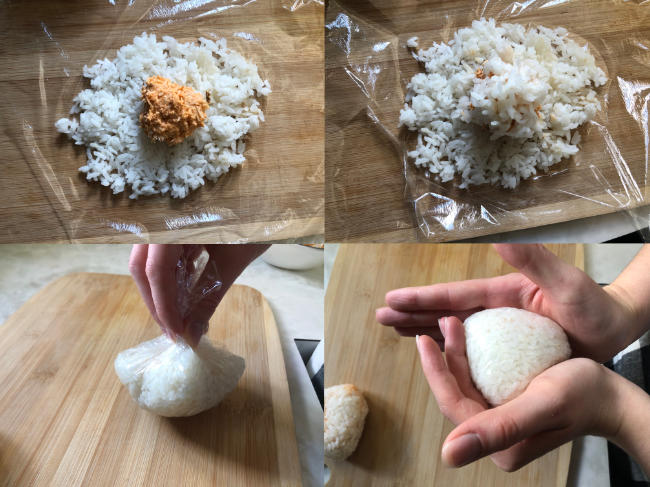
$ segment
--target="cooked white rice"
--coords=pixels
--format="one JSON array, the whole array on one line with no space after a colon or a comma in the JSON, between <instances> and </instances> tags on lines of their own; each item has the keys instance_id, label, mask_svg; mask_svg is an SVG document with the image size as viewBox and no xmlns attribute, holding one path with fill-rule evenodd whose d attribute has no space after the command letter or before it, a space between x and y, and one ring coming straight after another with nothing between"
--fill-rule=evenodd
<instances>
[{"instance_id":1,"label":"cooked white rice","mask_svg":"<svg viewBox=\"0 0 650 487\"><path fill-rule=\"evenodd\" d=\"M324 429L324 454L326 458L333 460L343 460L349 457L356 449L363 431L365 420L369 410L367 402L359 389L352 384L342 384L325 388Z\"/></svg>"},{"instance_id":2,"label":"cooked white rice","mask_svg":"<svg viewBox=\"0 0 650 487\"><path fill-rule=\"evenodd\" d=\"M120 380L128 389L130 394L140 407L162 416L171 417L191 416L213 407L221 401L235 388L245 369L245 360L223 348L215 346L204 336L194 350L180 339L175 343L164 335L120 352L114 362L114 368Z\"/></svg>"},{"instance_id":3,"label":"cooked white rice","mask_svg":"<svg viewBox=\"0 0 650 487\"><path fill-rule=\"evenodd\" d=\"M477 388L490 404L498 405L513 399L524 391L532 379L548 368L571 357L571 349L563 329L551 319L525 310L505 307L484 310L474 314L465 320L466 350L472 379Z\"/></svg>"},{"instance_id":4,"label":"cooked white rice","mask_svg":"<svg viewBox=\"0 0 650 487\"><path fill-rule=\"evenodd\" d=\"M222 175L245 161L243 136L257 128L264 117L256 96L266 96L271 92L269 83L259 76L257 66L227 47L225 39L214 40L200 38L198 43L180 43L168 35L158 42L155 35L143 33L118 51L115 60L103 59L90 67L84 66L83 75L90 80L91 88L83 90L76 96L70 113L79 115L73 119L63 118L56 122L56 128L71 137L77 145L86 145L88 161L80 170L89 179L110 187L115 194L123 192L128 185L131 189L130 198L161 193L182 199L209 180L214 182ZM140 127L138 118L142 108L141 89L146 79L157 74L181 85L185 85L204 95L209 91L210 99L205 125L196 129L186 140L173 147L150 140Z\"/></svg>"},{"instance_id":5,"label":"cooked white rice","mask_svg":"<svg viewBox=\"0 0 650 487\"><path fill-rule=\"evenodd\" d=\"M606 83L607 76L597 65L588 48L570 39L565 28L551 29L541 26L527 28L518 24L496 24L494 19L473 21L471 27L458 30L449 44L435 42L431 48L417 51L416 58L425 65L426 73L418 73L409 81L405 104L400 116L400 124L417 133L417 147L408 153L409 158L439 181L448 182L459 176L456 182L460 188L487 183L513 188L520 182L577 153L580 138L575 129L595 116L600 107L594 88ZM417 48L417 38L410 38L407 44L412 48Z\"/></svg>"}]
</instances>

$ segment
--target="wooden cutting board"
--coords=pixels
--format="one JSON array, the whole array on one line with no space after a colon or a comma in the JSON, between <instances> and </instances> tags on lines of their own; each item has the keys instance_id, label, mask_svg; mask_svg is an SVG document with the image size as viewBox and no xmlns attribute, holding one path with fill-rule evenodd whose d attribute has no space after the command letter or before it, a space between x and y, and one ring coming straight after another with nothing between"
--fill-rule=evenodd
<instances>
[{"instance_id":1,"label":"wooden cutting board","mask_svg":"<svg viewBox=\"0 0 650 487\"><path fill-rule=\"evenodd\" d=\"M0 177L0 242L57 241L135 242L139 241L209 243L247 240L265 241L323 234L324 97L323 92L323 5L320 1L268 0L133 1L85 0L58 2L30 0L19 2L3 2L0 18L0 94L0 148L4 168ZM82 68L106 57L113 60L116 50L144 31L173 36L183 43L214 34L227 39L228 44L259 65L260 75L271 82L272 93L261 102L267 120L247 140L247 163L178 201L166 196L129 199L127 194L114 195L100 184L87 182L77 170L86 162L85 152L55 130L54 122L69 113L73 97L88 84L82 77Z\"/></svg>"},{"instance_id":2,"label":"wooden cutting board","mask_svg":"<svg viewBox=\"0 0 650 487\"><path fill-rule=\"evenodd\" d=\"M508 2L501 0L402 0L331 0L328 5L326 20L326 234L327 241L414 241L428 233L430 241L450 241L538 226L618 211L650 203L650 185L644 141L642 108L645 103L650 58L645 47L650 41L650 11L634 2L588 1L554 2ZM406 47L407 38L418 35L421 47L450 40L456 30L483 16L507 22L542 24L551 27L563 26L580 38L586 39L603 60L611 82L601 93L607 96L607 115L596 119L612 135L609 142L594 124L583 130L580 154L551 168L551 177L544 176L523 182L515 191L486 185L473 186L470 191L458 190L451 184L432 184L409 161L406 179L399 143L405 136L398 126L407 83L421 69ZM428 192L432 195L418 199L417 214L426 218L415 219L412 202ZM623 100L622 91L626 92L628 108ZM617 162L613 163L609 151L614 152ZM609 144L613 139L619 153ZM374 120L382 121L381 129Z\"/></svg>"},{"instance_id":3,"label":"wooden cutting board","mask_svg":"<svg viewBox=\"0 0 650 487\"><path fill-rule=\"evenodd\" d=\"M560 487L565 485L569 466L571 445L566 444L514 473L503 473L488 458L459 469L446 468L440 461L441 445L454 426L443 417L421 370L414 338L402 338L392 329L378 324L375 320L375 309L385 305L384 298L386 292L394 288L500 275L512 271L489 245L354 244L340 246L326 294L326 386L352 382L363 391L370 407L364 431L357 449L347 461L330 463L331 480L328 486L371 485L375 486L418 485L466 487ZM550 249L567 262L583 267L583 248L575 245L549 245Z\"/></svg>"},{"instance_id":4,"label":"wooden cutting board","mask_svg":"<svg viewBox=\"0 0 650 487\"><path fill-rule=\"evenodd\" d=\"M190 418L162 418L139 408L119 381L113 369L113 362L118 352L159 335L130 277L100 274L71 274L51 283L27 302L0 327L0 391L0 485L253 485L294 486L302 484L288 385L278 333L271 309L261 293L249 287L236 285L231 288L210 323L209 337L246 359L246 370L236 389L215 408Z\"/></svg>"}]
</instances>

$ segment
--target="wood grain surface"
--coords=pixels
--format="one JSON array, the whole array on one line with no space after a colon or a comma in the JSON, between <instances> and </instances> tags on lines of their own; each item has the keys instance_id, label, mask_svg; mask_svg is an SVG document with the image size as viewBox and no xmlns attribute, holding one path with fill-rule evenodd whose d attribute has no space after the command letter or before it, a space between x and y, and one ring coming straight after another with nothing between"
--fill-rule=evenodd
<instances>
[{"instance_id":1,"label":"wood grain surface","mask_svg":"<svg viewBox=\"0 0 650 487\"><path fill-rule=\"evenodd\" d=\"M650 42L650 10L633 2L611 2L607 0L559 2L525 2L458 0L331 0L326 13L326 241L448 241L521 229L618 211L650 203L650 184L644 140L649 126L642 113L645 105L650 63L646 47ZM406 48L406 39L418 35L421 47L452 39L454 32L482 16L503 21L566 28L578 37L587 40L611 80L599 93L605 108L593 123L580 129L582 137L580 154L553 167L549 173L521 183L515 191L486 185L474 186L469 190L457 190L452 183L438 184L427 179L411 162L403 164L403 147L413 147L406 130L397 126L409 78L422 69Z\"/></svg>"},{"instance_id":2,"label":"wood grain surface","mask_svg":"<svg viewBox=\"0 0 650 487\"><path fill-rule=\"evenodd\" d=\"M464 487L560 487L566 484L570 458L571 444L566 444L514 473L506 473L496 468L488 458L459 469L445 468L440 459L441 444L454 425L442 416L421 369L414 338L401 338L393 329L379 325L375 320L375 309L385 305L384 298L386 292L394 288L500 275L512 271L489 245L347 244L339 248L326 295L326 386L352 382L362 390L370 406L365 428L357 449L347 461L329 463L332 478L327 486L407 486L424 485ZM550 249L564 260L582 268L584 259L582 246L573 245L548 245Z\"/></svg>"},{"instance_id":3,"label":"wood grain surface","mask_svg":"<svg viewBox=\"0 0 650 487\"><path fill-rule=\"evenodd\" d=\"M269 0L222 0L133 2L100 0L53 2L45 0L29 0L21 2L3 2L0 20L0 157L3 169L0 175L0 242L82 241L105 242L220 242L292 239L323 234L324 184L323 4L317 1ZM211 34L226 38L229 45L257 63L262 77L269 80L273 91L261 104L267 121L247 138L247 163L178 201L166 196L142 197L135 201L126 194L115 195L98 183L89 183L77 169L86 162L86 152L55 130L54 121L68 115L74 95L88 86L81 69L105 57L113 59L116 51L144 31L173 36L184 43Z\"/></svg>"},{"instance_id":4,"label":"wood grain surface","mask_svg":"<svg viewBox=\"0 0 650 487\"><path fill-rule=\"evenodd\" d=\"M301 476L287 380L277 328L269 305L259 292L246 286L232 286L211 322L208 336L246 359L246 370L236 389L215 408L190 418L162 418L139 408L119 381L113 369L113 362L118 352L156 336L159 332L129 277L100 274L72 274L55 281L30 299L0 327L0 391L0 485L197 485L250 485L301 486Z\"/></svg>"}]
</instances>

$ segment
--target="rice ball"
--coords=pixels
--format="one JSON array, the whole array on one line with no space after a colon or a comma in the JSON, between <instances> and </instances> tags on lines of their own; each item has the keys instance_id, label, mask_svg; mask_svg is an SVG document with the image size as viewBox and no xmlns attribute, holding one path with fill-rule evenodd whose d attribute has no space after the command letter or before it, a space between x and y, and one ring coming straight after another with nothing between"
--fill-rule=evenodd
<instances>
[{"instance_id":1,"label":"rice ball","mask_svg":"<svg viewBox=\"0 0 650 487\"><path fill-rule=\"evenodd\" d=\"M558 324L549 318L524 310L504 307L484 310L474 314L465 320L466 347L471 376L477 388L491 405L500 405L516 397L524 391L532 379L548 368L570 357L571 351L566 334Z\"/></svg>"},{"instance_id":2,"label":"rice ball","mask_svg":"<svg viewBox=\"0 0 650 487\"><path fill-rule=\"evenodd\" d=\"M324 445L325 457L334 460L343 460L350 456L355 450L363 431L364 424L368 411L368 406L362 393L352 384L343 384L325 388L324 433Z\"/></svg>"},{"instance_id":3,"label":"rice ball","mask_svg":"<svg viewBox=\"0 0 650 487\"><path fill-rule=\"evenodd\" d=\"M172 417L192 416L215 406L229 393L235 388L245 369L245 359L222 348L213 346L205 336L201 338L198 346L194 349L180 339L175 342L164 335L121 352L117 357L114 364L117 375L139 406L161 416Z\"/></svg>"}]
</instances>

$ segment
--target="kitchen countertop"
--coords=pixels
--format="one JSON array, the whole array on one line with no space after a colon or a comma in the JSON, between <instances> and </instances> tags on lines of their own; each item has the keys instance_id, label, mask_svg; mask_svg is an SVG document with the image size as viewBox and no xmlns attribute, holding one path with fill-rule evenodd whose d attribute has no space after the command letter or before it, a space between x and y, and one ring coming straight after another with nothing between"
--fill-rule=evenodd
<instances>
[{"instance_id":1,"label":"kitchen countertop","mask_svg":"<svg viewBox=\"0 0 650 487\"><path fill-rule=\"evenodd\" d=\"M305 487L322 485L323 471L323 415L321 407L306 370L294 342L294 338L323 340L323 267L305 271L288 271L273 267L258 258L242 274L235 283L255 287L266 297L273 311L279 330L289 385L303 479ZM128 275L128 261L131 245L3 245L0 255L0 267L2 274L0 281L0 323L4 323L7 318L33 295L47 284L64 275L76 272L96 272Z\"/></svg>"},{"instance_id":2,"label":"kitchen countertop","mask_svg":"<svg viewBox=\"0 0 650 487\"><path fill-rule=\"evenodd\" d=\"M567 487L610 487L607 447L607 442L604 438L592 436L585 436L575 440L573 444L570 467L567 482ZM641 248L641 244L585 244L585 272L597 282L605 284L612 282L631 260ZM329 283L329 279L339 246L327 244L325 252L325 289Z\"/></svg>"},{"instance_id":3,"label":"kitchen countertop","mask_svg":"<svg viewBox=\"0 0 650 487\"><path fill-rule=\"evenodd\" d=\"M536 243L540 242L569 243L581 242L586 243L597 243L611 240L642 229L647 229L650 224L650 205L636 209L570 221L527 229L485 236L467 240L464 242L481 243L508 242L513 243Z\"/></svg>"}]
</instances>

